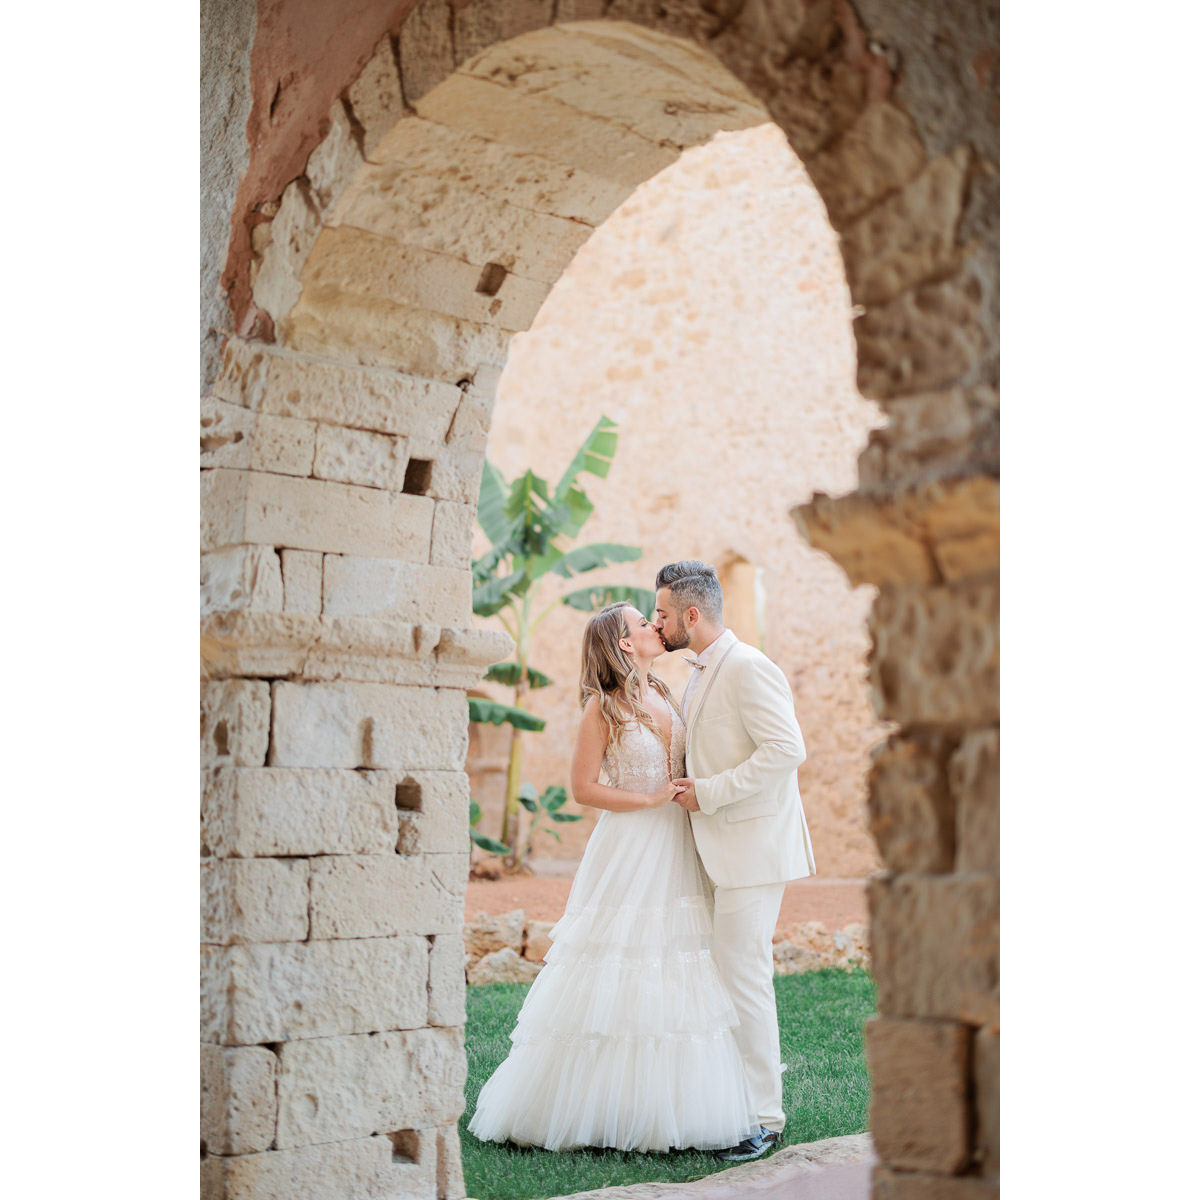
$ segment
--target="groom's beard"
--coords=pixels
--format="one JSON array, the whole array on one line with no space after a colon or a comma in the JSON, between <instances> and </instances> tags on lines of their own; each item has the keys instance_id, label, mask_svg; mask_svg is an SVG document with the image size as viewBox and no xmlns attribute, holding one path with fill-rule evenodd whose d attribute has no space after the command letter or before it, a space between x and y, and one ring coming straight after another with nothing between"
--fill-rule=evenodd
<instances>
[{"instance_id":1,"label":"groom's beard","mask_svg":"<svg viewBox=\"0 0 1200 1200\"><path fill-rule=\"evenodd\" d=\"M660 639L663 643L664 647L667 652L672 652L687 648L690 644L690 638L685 634L680 638L676 640L669 640L666 635L660 632Z\"/></svg>"}]
</instances>

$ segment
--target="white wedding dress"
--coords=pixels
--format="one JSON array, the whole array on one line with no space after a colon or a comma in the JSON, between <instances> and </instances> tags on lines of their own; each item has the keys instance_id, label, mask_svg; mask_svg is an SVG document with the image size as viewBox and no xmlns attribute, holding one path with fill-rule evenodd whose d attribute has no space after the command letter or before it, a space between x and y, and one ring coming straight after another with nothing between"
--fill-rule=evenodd
<instances>
[{"instance_id":1,"label":"white wedding dress","mask_svg":"<svg viewBox=\"0 0 1200 1200\"><path fill-rule=\"evenodd\" d=\"M550 1150L587 1146L645 1152L687 1147L711 1149L733 1146L758 1128L733 1030L738 1017L711 957L711 890L699 861L687 813L673 801L657 808L627 812L601 811L574 880L564 914L550 932L552 945L519 1014L509 1055L483 1087L469 1129L478 1139L540 1146ZM643 725L628 725L619 749L608 747L604 769L614 787L653 794L682 773L684 727L673 712L670 764L661 741Z\"/></svg>"}]
</instances>

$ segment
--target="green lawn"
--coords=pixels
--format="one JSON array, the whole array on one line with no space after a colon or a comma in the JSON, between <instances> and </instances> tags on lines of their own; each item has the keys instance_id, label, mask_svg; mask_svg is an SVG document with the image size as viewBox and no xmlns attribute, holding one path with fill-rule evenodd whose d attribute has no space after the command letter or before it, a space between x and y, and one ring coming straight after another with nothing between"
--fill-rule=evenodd
<instances>
[{"instance_id":1,"label":"green lawn","mask_svg":"<svg viewBox=\"0 0 1200 1200\"><path fill-rule=\"evenodd\" d=\"M537 1200L601 1187L641 1182L695 1180L724 1168L710 1152L689 1151L666 1154L642 1154L593 1150L551 1153L543 1150L480 1142L466 1128L483 1084L508 1052L510 1032L529 985L495 985L468 989L466 1039L470 1075L465 1088L466 1110L459 1124L467 1194L477 1200ZM861 1031L875 1004L875 987L867 971L824 970L775 978L783 1057L789 1068L784 1075L784 1105L788 1120L781 1142L786 1145L863 1132L867 1127L869 1088Z\"/></svg>"}]
</instances>

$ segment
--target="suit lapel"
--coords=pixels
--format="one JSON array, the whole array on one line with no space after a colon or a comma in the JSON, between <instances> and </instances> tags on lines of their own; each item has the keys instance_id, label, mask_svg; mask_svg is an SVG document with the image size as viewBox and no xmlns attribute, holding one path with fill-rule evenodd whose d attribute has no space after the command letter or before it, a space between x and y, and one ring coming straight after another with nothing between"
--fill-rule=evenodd
<instances>
[{"instance_id":1,"label":"suit lapel","mask_svg":"<svg viewBox=\"0 0 1200 1200\"><path fill-rule=\"evenodd\" d=\"M711 659L702 672L698 693L690 707L687 729L685 752L685 760L690 754L693 731L704 703L711 690L721 666L734 646L738 645L738 640L732 631L727 630L720 637L727 638L726 645L717 647Z\"/></svg>"}]
</instances>

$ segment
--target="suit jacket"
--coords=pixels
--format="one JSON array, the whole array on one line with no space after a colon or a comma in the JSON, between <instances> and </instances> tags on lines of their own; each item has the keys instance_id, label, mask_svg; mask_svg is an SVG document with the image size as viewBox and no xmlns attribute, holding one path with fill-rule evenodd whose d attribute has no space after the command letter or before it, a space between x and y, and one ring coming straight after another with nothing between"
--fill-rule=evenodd
<instances>
[{"instance_id":1,"label":"suit jacket","mask_svg":"<svg viewBox=\"0 0 1200 1200\"><path fill-rule=\"evenodd\" d=\"M686 758L688 776L694 779L700 810L690 815L700 858L714 884L724 887L754 886L788 881L815 873L815 861L795 772L807 757L790 687L781 669L754 647L742 643L727 629L698 681L689 705Z\"/></svg>"}]
</instances>

